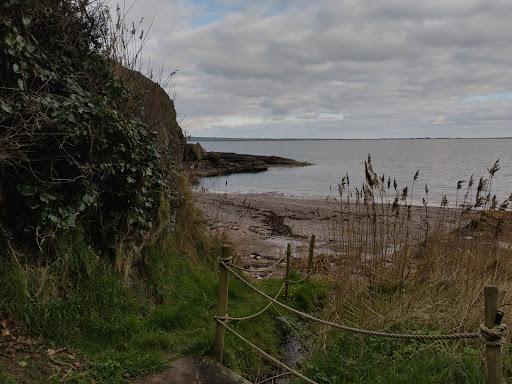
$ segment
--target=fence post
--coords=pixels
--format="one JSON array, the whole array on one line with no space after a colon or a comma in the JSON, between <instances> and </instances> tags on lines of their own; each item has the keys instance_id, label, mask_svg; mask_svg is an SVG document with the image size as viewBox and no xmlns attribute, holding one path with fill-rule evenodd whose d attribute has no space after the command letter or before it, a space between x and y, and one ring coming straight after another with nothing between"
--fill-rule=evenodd
<instances>
[{"instance_id":1,"label":"fence post","mask_svg":"<svg viewBox=\"0 0 512 384\"><path fill-rule=\"evenodd\" d=\"M219 282L218 293L217 314L217 318L221 319L227 317L228 301L229 272L222 262L228 263L231 262L232 252L232 248L228 245L222 245L221 252L221 257L219 260ZM223 362L225 327L217 321L216 326L215 351L217 360L220 364Z\"/></svg>"},{"instance_id":2,"label":"fence post","mask_svg":"<svg viewBox=\"0 0 512 384\"><path fill-rule=\"evenodd\" d=\"M315 243L316 237L314 233L311 237L309 249L308 266L307 272L308 274L307 280L309 281L312 272L313 266L313 262Z\"/></svg>"},{"instance_id":3,"label":"fence post","mask_svg":"<svg viewBox=\"0 0 512 384\"><path fill-rule=\"evenodd\" d=\"M485 349L486 371L486 384L503 384L502 360L501 351L501 346L492 346L486 344ZM485 319L485 326L489 328L494 328L496 316L498 309L498 288L493 285L486 285L484 289Z\"/></svg>"},{"instance_id":4,"label":"fence post","mask_svg":"<svg viewBox=\"0 0 512 384\"><path fill-rule=\"evenodd\" d=\"M287 243L286 257L286 261L285 280L285 284L284 297L288 299L289 289L289 279L290 269L291 249L291 243Z\"/></svg>"}]
</instances>

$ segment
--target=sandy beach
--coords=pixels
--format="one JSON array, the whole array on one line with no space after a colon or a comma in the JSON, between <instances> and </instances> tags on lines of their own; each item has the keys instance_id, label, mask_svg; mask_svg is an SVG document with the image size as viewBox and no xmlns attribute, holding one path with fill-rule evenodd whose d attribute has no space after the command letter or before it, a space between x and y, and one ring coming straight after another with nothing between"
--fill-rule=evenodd
<instances>
[{"instance_id":1,"label":"sandy beach","mask_svg":"<svg viewBox=\"0 0 512 384\"><path fill-rule=\"evenodd\" d=\"M246 268L261 269L261 273L255 273L256 277L268 277L282 274L284 262L273 268L268 268L284 257L287 243L291 242L293 250L292 254L295 259L302 258L307 254L310 236L314 233L317 239L315 249L317 253L333 254L340 251L344 244L340 234L340 223L364 217L367 219L373 213L361 204L357 206L353 203L340 205L339 201L334 198L293 197L271 192L267 193L251 193L245 194L235 193L219 194L215 193L195 192L194 198L206 217L210 230L227 235L233 243L238 258L237 264ZM411 227L414 233L410 234L412 241L419 242L422 238L422 232L426 225L425 207L416 206L411 208ZM428 226L435 226L442 214L447 231L454 228L456 224L452 209L428 207ZM391 204L378 205L376 209L384 225L389 225L393 219ZM365 236L366 227L356 227L361 236ZM407 208L401 207L402 213Z\"/></svg>"}]
</instances>

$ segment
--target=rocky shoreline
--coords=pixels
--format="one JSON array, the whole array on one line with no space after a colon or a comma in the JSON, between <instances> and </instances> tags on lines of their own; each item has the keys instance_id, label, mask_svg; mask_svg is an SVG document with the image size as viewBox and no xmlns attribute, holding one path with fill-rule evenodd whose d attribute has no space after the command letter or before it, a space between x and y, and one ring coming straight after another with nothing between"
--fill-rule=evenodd
<instances>
[{"instance_id":1,"label":"rocky shoreline","mask_svg":"<svg viewBox=\"0 0 512 384\"><path fill-rule=\"evenodd\" d=\"M237 173L250 173L263 172L267 170L271 167L299 167L311 165L311 163L303 162L292 159L282 157L244 154L240 154L229 152L208 152L199 144L187 144L185 149L184 158L192 180L198 181L200 178L227 175Z\"/></svg>"}]
</instances>

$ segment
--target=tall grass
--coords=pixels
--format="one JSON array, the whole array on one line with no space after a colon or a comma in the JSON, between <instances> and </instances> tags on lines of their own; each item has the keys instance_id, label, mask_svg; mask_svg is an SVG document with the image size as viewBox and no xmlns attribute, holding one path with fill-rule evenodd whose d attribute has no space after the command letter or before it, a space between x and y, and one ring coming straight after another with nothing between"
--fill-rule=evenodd
<instances>
[{"instance_id":1,"label":"tall grass","mask_svg":"<svg viewBox=\"0 0 512 384\"><path fill-rule=\"evenodd\" d=\"M369 156L364 165L365 180L362 186L350 187L348 174L339 183L337 196L329 196L338 218L328 224L323 237L330 240L332 252L318 255L316 265L316 272L324 275L332 285L331 302L324 311L324 316L341 323L382 330L433 332L454 332L475 331L483 318L483 287L490 283L497 284L501 292L499 305L505 308L505 323L511 320L509 309L512 291L512 216L509 208L512 203L512 195L501 202L492 191L493 180L500 167L498 160L488 170L488 175L475 181L475 176L455 182L455 202L449 202L445 194L437 203L432 200L428 185L418 189L420 170L411 175L411 186L399 186L391 176L378 176ZM320 337L312 342L316 351L308 365L309 373L322 383L361 382L405 382L429 373L431 377L423 382L481 382L477 345L471 341L448 343L435 343L431 346L413 347L392 341L339 335L335 336L331 330L322 327L318 330ZM339 361L347 360L353 364L340 369ZM392 355L382 355L384 349ZM414 206L419 199L422 203Z\"/></svg>"},{"instance_id":2,"label":"tall grass","mask_svg":"<svg viewBox=\"0 0 512 384\"><path fill-rule=\"evenodd\" d=\"M364 164L365 182L361 185L353 186L348 173L340 179L336 195L328 196L332 212L326 222L324 233L316 234L321 248L315 258L314 273L330 285L330 295L321 317L343 324L378 330L427 333L475 332L483 318L483 287L492 282L500 287L500 306L505 309L505 323L510 322L509 306L512 292L512 215L510 211L512 196L500 202L492 190L493 180L500 167L499 160L489 167L487 177L455 181L453 202L444 195L437 202L433 200L429 186L420 184L421 169L411 174L410 185L399 186L392 176L378 175L369 156ZM319 383L408 383L414 381L422 383L483 383L479 344L474 341L440 342L421 344L348 334L319 325L315 336L306 342L309 352L303 362L304 372ZM306 256L295 260L295 268L306 269ZM510 375L511 358L506 347L505 370Z\"/></svg>"},{"instance_id":3,"label":"tall grass","mask_svg":"<svg viewBox=\"0 0 512 384\"><path fill-rule=\"evenodd\" d=\"M338 196L331 196L332 206L337 214L337 219L329 222L324 237L334 241L333 253L319 257L329 261L317 263L317 268L323 269L336 288L336 295L340 302L365 297L370 307L374 295L382 290L391 290L400 304L393 307L392 316L411 318L419 315L410 308L425 302L409 296L408 291L423 292L434 303L450 299L439 315L438 321L443 323L443 328L457 329L474 326L481 317L481 308L474 305L481 299L481 290L484 285L491 282L497 283L505 293L502 301L507 303L509 296L512 249L510 245L512 227L509 206L512 202L512 195L499 203L492 190L492 180L500 167L498 161L488 169L488 178L481 178L475 186L471 176L460 202L458 193L462 190L463 180L457 182L455 203L450 204L445 194L436 205L431 199L427 184L421 193L422 205L415 206L419 170L411 178L412 185L400 187L391 177L378 176L369 157L365 162L365 183L360 187L351 188L348 175L344 176L338 185ZM375 320L387 318L387 313L371 317ZM366 312L360 309L362 318Z\"/></svg>"}]
</instances>

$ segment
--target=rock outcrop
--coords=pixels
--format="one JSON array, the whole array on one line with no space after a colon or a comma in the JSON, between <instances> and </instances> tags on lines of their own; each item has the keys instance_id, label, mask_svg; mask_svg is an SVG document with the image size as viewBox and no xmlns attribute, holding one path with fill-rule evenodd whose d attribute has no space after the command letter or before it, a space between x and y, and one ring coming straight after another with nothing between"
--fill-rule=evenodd
<instances>
[{"instance_id":1,"label":"rock outcrop","mask_svg":"<svg viewBox=\"0 0 512 384\"><path fill-rule=\"evenodd\" d=\"M191 178L196 181L200 178L207 177L227 175L237 173L253 173L266 171L270 167L298 167L312 165L309 163L282 157L244 154L240 154L229 152L206 152L200 144L187 144L185 152L185 162L189 171Z\"/></svg>"},{"instance_id":2,"label":"rock outcrop","mask_svg":"<svg viewBox=\"0 0 512 384\"><path fill-rule=\"evenodd\" d=\"M282 157L231 153L227 152L208 152L198 143L187 143L182 131L176 120L176 114L173 101L159 85L137 72L117 65L114 69L117 75L131 86L132 91L136 94L137 105L132 106L140 115L141 119L156 133L161 146L170 150L172 163L168 164L161 164L164 166L173 167L185 165L193 182L204 177L227 175L235 173L250 173L266 171L270 167L288 167L305 166L311 164Z\"/></svg>"},{"instance_id":3,"label":"rock outcrop","mask_svg":"<svg viewBox=\"0 0 512 384\"><path fill-rule=\"evenodd\" d=\"M207 155L207 152L199 143L195 144L187 143L185 147L184 154L183 153L184 161L185 163L189 163L203 160Z\"/></svg>"},{"instance_id":4,"label":"rock outcrop","mask_svg":"<svg viewBox=\"0 0 512 384\"><path fill-rule=\"evenodd\" d=\"M126 68L115 64L114 69L116 75L129 84L131 89L135 94L134 99L138 102L133 107L143 122L155 132L162 147L169 149L174 162L173 166L180 165L184 156L184 151L186 139L177 121L174 102L160 85L151 80L140 73Z\"/></svg>"}]
</instances>

